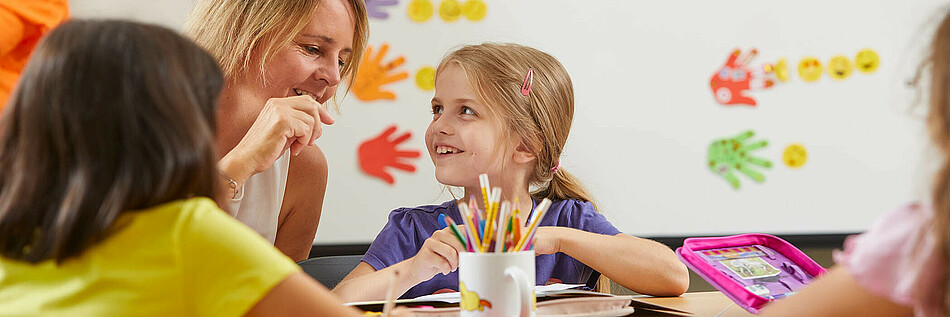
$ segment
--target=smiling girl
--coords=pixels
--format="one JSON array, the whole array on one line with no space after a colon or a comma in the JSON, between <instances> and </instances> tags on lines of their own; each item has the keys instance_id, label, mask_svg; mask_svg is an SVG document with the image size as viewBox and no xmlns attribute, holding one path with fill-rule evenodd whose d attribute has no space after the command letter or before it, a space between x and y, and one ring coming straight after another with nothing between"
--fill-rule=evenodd
<instances>
[{"instance_id":1,"label":"smiling girl","mask_svg":"<svg viewBox=\"0 0 950 317\"><path fill-rule=\"evenodd\" d=\"M442 184L464 188L465 196L482 201L478 174L485 173L502 191L504 200L520 202L519 210L530 210L545 197L554 202L541 220L534 244L537 284L542 285L552 282L596 284L599 291L609 291L609 281L599 278L601 274L634 291L655 295L680 295L688 286L688 272L670 249L660 243L623 234L597 211L590 194L577 179L561 167L560 157L570 130L574 108L573 89L570 78L563 66L552 55L521 45L485 43L461 48L445 57L437 69L435 94L431 107L433 116L425 137L427 147L435 168L436 179ZM395 209L359 265L333 290L346 301L383 299L390 270L399 270L398 291L405 299L458 288L458 253L466 250L448 229L442 229L437 220L440 213L461 220L457 204L465 201L449 201L442 204ZM529 89L521 90L530 70L533 78Z\"/></svg>"}]
</instances>

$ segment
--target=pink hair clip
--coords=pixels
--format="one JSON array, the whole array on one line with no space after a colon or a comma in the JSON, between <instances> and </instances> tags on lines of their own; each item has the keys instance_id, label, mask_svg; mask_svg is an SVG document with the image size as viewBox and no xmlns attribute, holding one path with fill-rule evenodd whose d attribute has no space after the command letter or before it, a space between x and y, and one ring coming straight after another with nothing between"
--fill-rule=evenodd
<instances>
[{"instance_id":1,"label":"pink hair clip","mask_svg":"<svg viewBox=\"0 0 950 317\"><path fill-rule=\"evenodd\" d=\"M561 159L559 158L556 166L552 167L550 170L552 174L556 173L561 167Z\"/></svg>"},{"instance_id":2,"label":"pink hair clip","mask_svg":"<svg viewBox=\"0 0 950 317\"><path fill-rule=\"evenodd\" d=\"M521 88L521 94L525 96L528 96L533 82L533 69L529 68L529 71L528 71Z\"/></svg>"}]
</instances>

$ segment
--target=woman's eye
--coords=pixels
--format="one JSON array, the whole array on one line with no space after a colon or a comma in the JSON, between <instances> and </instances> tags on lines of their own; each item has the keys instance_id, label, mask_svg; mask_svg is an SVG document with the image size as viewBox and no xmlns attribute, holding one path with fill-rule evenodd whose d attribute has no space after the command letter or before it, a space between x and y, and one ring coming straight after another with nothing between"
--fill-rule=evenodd
<instances>
[{"instance_id":1,"label":"woman's eye","mask_svg":"<svg viewBox=\"0 0 950 317\"><path fill-rule=\"evenodd\" d=\"M304 45L303 47L305 51L309 54L314 55L320 55L321 52L320 51L317 47L309 45Z\"/></svg>"},{"instance_id":2,"label":"woman's eye","mask_svg":"<svg viewBox=\"0 0 950 317\"><path fill-rule=\"evenodd\" d=\"M339 68L342 69L344 68L346 64L343 60L339 60L338 63Z\"/></svg>"},{"instance_id":3,"label":"woman's eye","mask_svg":"<svg viewBox=\"0 0 950 317\"><path fill-rule=\"evenodd\" d=\"M438 105L434 105L433 107L432 105L432 114L441 114L443 110L442 106Z\"/></svg>"},{"instance_id":4,"label":"woman's eye","mask_svg":"<svg viewBox=\"0 0 950 317\"><path fill-rule=\"evenodd\" d=\"M476 112L472 109L468 107L462 107L461 114L470 115L476 115Z\"/></svg>"}]
</instances>

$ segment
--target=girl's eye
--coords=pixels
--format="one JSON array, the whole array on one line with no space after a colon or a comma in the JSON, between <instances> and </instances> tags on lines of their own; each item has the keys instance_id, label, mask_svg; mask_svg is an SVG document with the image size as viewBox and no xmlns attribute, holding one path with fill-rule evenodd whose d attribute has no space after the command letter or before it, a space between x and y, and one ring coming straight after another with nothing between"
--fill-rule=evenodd
<instances>
[{"instance_id":1,"label":"girl's eye","mask_svg":"<svg viewBox=\"0 0 950 317\"><path fill-rule=\"evenodd\" d=\"M338 60L338 65L340 69L343 69L345 67L346 63L341 59L342 60Z\"/></svg>"},{"instance_id":2,"label":"girl's eye","mask_svg":"<svg viewBox=\"0 0 950 317\"><path fill-rule=\"evenodd\" d=\"M432 108L432 114L441 114L443 110L443 107L440 105L433 105Z\"/></svg>"},{"instance_id":3,"label":"girl's eye","mask_svg":"<svg viewBox=\"0 0 950 317\"><path fill-rule=\"evenodd\" d=\"M463 105L461 112L461 114L468 115L477 115L477 113L472 109L468 107L464 106Z\"/></svg>"}]
</instances>

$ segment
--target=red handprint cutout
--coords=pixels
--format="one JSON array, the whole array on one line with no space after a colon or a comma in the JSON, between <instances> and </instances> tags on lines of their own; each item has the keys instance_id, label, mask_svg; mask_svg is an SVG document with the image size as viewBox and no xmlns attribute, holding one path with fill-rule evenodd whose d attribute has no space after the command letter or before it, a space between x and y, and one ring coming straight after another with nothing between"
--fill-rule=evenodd
<instances>
[{"instance_id":1,"label":"red handprint cutout","mask_svg":"<svg viewBox=\"0 0 950 317\"><path fill-rule=\"evenodd\" d=\"M386 167L391 167L409 172L415 172L415 167L406 163L400 162L400 158L418 158L421 152L414 150L397 150L396 146L411 138L411 132L408 131L392 140L388 139L397 129L397 125L392 125L376 137L365 141L361 143L358 149L358 157L361 170L368 175L381 179L391 185L395 183L394 177L390 173L386 171Z\"/></svg>"},{"instance_id":2,"label":"red handprint cutout","mask_svg":"<svg viewBox=\"0 0 950 317\"><path fill-rule=\"evenodd\" d=\"M746 90L761 89L765 89L774 85L774 80L765 77L774 70L770 64L763 65L757 69L749 67L749 62L757 56L757 49L752 49L749 53L742 55L740 50L737 49L732 52L723 66L712 77L710 81L710 85L717 102L724 105L743 105L756 106L756 101L752 98L745 95Z\"/></svg>"}]
</instances>

